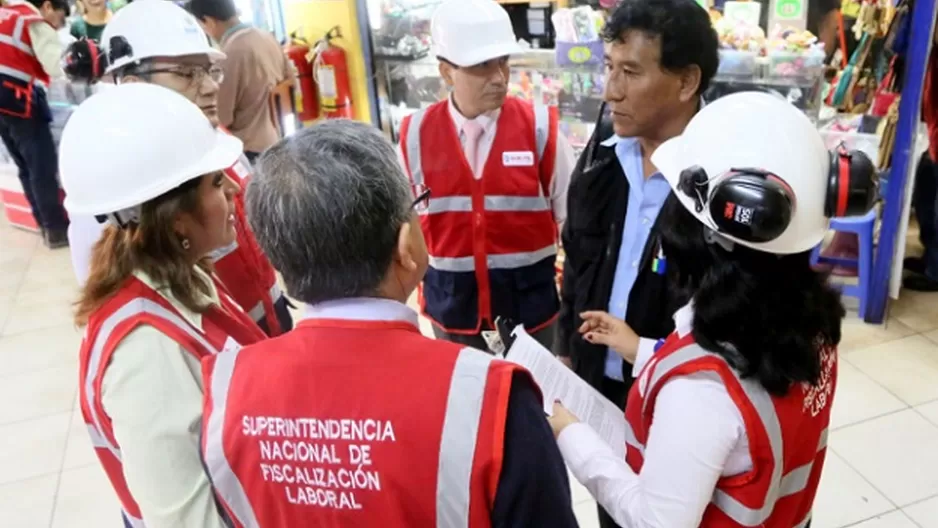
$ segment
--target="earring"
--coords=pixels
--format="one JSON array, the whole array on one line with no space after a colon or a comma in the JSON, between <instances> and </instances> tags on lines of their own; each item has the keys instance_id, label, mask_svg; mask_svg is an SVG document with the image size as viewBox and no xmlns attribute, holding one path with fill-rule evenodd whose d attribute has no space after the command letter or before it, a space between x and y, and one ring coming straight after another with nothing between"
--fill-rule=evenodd
<instances>
[{"instance_id":1,"label":"earring","mask_svg":"<svg viewBox=\"0 0 938 528\"><path fill-rule=\"evenodd\" d=\"M191 245L188 239L187 238L183 238L181 242L181 244L184 250L189 250Z\"/></svg>"}]
</instances>

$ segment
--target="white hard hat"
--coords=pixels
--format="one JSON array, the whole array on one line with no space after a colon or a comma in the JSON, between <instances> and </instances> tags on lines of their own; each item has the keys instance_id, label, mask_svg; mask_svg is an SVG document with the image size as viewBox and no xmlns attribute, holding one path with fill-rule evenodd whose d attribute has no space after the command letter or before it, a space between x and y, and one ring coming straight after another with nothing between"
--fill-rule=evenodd
<instances>
[{"instance_id":1,"label":"white hard hat","mask_svg":"<svg viewBox=\"0 0 938 528\"><path fill-rule=\"evenodd\" d=\"M431 23L431 35L436 55L458 66L467 67L479 64L492 59L519 53L521 49L517 42L508 14L501 5L493 0L445 0L434 12Z\"/></svg>"},{"instance_id":2,"label":"white hard hat","mask_svg":"<svg viewBox=\"0 0 938 528\"><path fill-rule=\"evenodd\" d=\"M107 215L131 209L163 194L188 181L232 166L241 157L243 145L239 139L213 127L198 106L172 90L148 83L126 83L93 95L79 106L70 117L62 133L59 164L62 183L66 194L65 207L70 213L78 215Z\"/></svg>"},{"instance_id":3,"label":"white hard hat","mask_svg":"<svg viewBox=\"0 0 938 528\"><path fill-rule=\"evenodd\" d=\"M831 181L831 156L816 128L802 112L781 98L764 93L742 92L723 97L704 107L690 122L681 135L665 142L652 154L651 161L665 177L684 206L703 224L733 242L761 251L778 254L792 254L810 250L822 241L828 229L829 219L825 209Z\"/></svg>"},{"instance_id":4,"label":"white hard hat","mask_svg":"<svg viewBox=\"0 0 938 528\"><path fill-rule=\"evenodd\" d=\"M214 61L225 59L225 54L211 46L208 37L195 18L183 8L168 0L137 0L117 11L106 27L101 38L102 46L111 58L105 73L111 73L118 68L144 59L156 57L179 57L193 55L207 55Z\"/></svg>"}]
</instances>

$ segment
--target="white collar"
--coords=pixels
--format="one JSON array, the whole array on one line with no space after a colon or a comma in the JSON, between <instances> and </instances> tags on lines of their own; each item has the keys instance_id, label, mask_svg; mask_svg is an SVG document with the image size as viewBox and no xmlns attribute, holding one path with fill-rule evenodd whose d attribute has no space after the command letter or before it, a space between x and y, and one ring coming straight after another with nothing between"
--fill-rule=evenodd
<instances>
[{"instance_id":1,"label":"white collar","mask_svg":"<svg viewBox=\"0 0 938 528\"><path fill-rule=\"evenodd\" d=\"M482 127L484 133L488 133L496 123L500 114L500 109L495 110L482 114L472 119ZM450 115L456 128L457 134L461 134L464 125L469 119L462 115L456 107L451 96L449 96L447 105Z\"/></svg>"},{"instance_id":2,"label":"white collar","mask_svg":"<svg viewBox=\"0 0 938 528\"><path fill-rule=\"evenodd\" d=\"M692 299L685 305L674 313L673 318L675 325L675 331L681 339L693 331L694 310L694 303Z\"/></svg>"},{"instance_id":3,"label":"white collar","mask_svg":"<svg viewBox=\"0 0 938 528\"><path fill-rule=\"evenodd\" d=\"M419 322L417 313L405 304L390 299L361 297L359 298L349 298L323 302L313 305L305 305L301 319L335 319L361 321L383 321L406 322L419 329Z\"/></svg>"}]
</instances>

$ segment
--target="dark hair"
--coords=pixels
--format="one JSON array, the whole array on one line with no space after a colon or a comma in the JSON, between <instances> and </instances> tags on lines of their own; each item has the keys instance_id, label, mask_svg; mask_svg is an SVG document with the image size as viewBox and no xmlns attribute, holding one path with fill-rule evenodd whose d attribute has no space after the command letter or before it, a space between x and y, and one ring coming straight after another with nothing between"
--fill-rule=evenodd
<instances>
[{"instance_id":1,"label":"dark hair","mask_svg":"<svg viewBox=\"0 0 938 528\"><path fill-rule=\"evenodd\" d=\"M50 3L52 8L57 11L63 11L66 16L69 16L71 13L71 9L68 0L29 0L27 1L38 9L42 7L46 2Z\"/></svg>"},{"instance_id":2,"label":"dark hair","mask_svg":"<svg viewBox=\"0 0 938 528\"><path fill-rule=\"evenodd\" d=\"M717 70L719 62L718 51L718 38L711 22L708 12L693 0L623 0L614 8L603 29L603 38L606 42L621 41L627 31L636 30L659 39L661 47L660 65L663 69L673 72L679 71L693 65L698 66L701 72L700 84L697 94L702 94L708 87Z\"/></svg>"},{"instance_id":3,"label":"dark hair","mask_svg":"<svg viewBox=\"0 0 938 528\"><path fill-rule=\"evenodd\" d=\"M256 240L275 268L281 273L291 296L309 305L342 298L378 296L396 254L401 227L412 219L412 190L390 141L372 125L345 119L323 121L303 129L268 148L257 160L254 174L246 190L246 213Z\"/></svg>"},{"instance_id":4,"label":"dark hair","mask_svg":"<svg viewBox=\"0 0 938 528\"><path fill-rule=\"evenodd\" d=\"M233 0L189 0L185 5L186 9L194 16L202 22L208 17L212 18L219 21L226 21L238 16L238 12Z\"/></svg>"},{"instance_id":5,"label":"dark hair","mask_svg":"<svg viewBox=\"0 0 938 528\"><path fill-rule=\"evenodd\" d=\"M706 228L691 215L672 194L662 209L659 224L662 248L668 262L668 277L679 294L694 298L693 336L700 346L721 356L744 378L754 378L772 395L784 395L793 384L803 382L817 385L821 374L821 351L837 346L841 338L841 321L845 314L838 292L829 285L827 275L813 270L810 264L810 252L787 255L777 255L756 251L737 244L731 252L706 239Z\"/></svg>"}]
</instances>

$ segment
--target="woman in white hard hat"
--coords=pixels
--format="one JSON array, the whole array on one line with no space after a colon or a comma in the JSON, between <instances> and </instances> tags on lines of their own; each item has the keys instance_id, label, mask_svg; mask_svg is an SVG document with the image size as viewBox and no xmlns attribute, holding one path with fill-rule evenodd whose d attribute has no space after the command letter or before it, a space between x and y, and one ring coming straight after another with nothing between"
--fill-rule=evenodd
<instances>
[{"instance_id":1,"label":"woman in white hard hat","mask_svg":"<svg viewBox=\"0 0 938 528\"><path fill-rule=\"evenodd\" d=\"M667 179L674 193L662 212L660 265L693 300L674 315L676 331L645 357L623 356L634 365L637 379L628 398L625 460L599 439L598 434L556 403L552 423L562 452L572 471L620 525L632 527L730 527L801 528L808 525L826 450L828 426L837 373L837 351L844 312L837 292L809 265L810 250L824 238L830 217L865 213L875 197L874 171L869 159L859 153L827 150L813 125L802 113L783 100L767 94L740 93L717 100L696 115L681 135L659 146L651 160ZM587 312L581 330L587 340L621 351L628 348L625 323L604 313Z\"/></svg>"},{"instance_id":2,"label":"woman in white hard hat","mask_svg":"<svg viewBox=\"0 0 938 528\"><path fill-rule=\"evenodd\" d=\"M80 403L97 455L121 502L126 523L132 526L222 527L198 453L198 429L202 413L201 358L230 348L263 340L263 332L228 296L211 274L209 254L235 240L234 197L240 186L222 172L241 156L241 141L214 128L197 107L178 94L161 87L139 83L118 86L88 99L75 111L64 130L60 150L61 175L69 211L106 218L108 225L92 251L90 273L77 303L76 323L87 328L80 353Z\"/></svg>"},{"instance_id":3,"label":"woman in white hard hat","mask_svg":"<svg viewBox=\"0 0 938 528\"><path fill-rule=\"evenodd\" d=\"M162 0L141 0L126 7L115 15L104 31L100 50L92 41L82 40L70 47L66 59L66 71L74 80L93 81L109 76L117 84L143 82L160 85L181 94L197 105L214 124L218 124L217 100L222 71L217 62L225 58L223 53L211 47L207 36L192 15L178 5ZM277 335L291 328L293 324L287 299L277 284L275 271L255 241L243 213L243 198L240 193L235 199L236 241L212 254L217 274L240 306L270 335ZM72 222L68 234L71 247L73 266L81 283L87 275L91 247L100 237L103 226L93 218L69 212ZM233 180L244 186L251 173L251 167L245 158L241 157L225 170Z\"/></svg>"}]
</instances>

